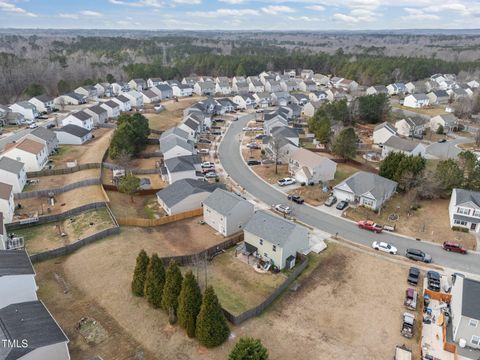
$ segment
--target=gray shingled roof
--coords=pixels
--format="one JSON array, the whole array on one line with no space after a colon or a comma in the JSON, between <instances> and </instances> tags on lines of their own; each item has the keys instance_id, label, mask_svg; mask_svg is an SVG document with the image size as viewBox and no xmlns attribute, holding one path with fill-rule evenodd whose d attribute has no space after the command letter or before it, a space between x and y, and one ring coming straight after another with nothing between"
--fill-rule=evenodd
<instances>
[{"instance_id":1,"label":"gray shingled roof","mask_svg":"<svg viewBox=\"0 0 480 360\"><path fill-rule=\"evenodd\" d=\"M86 113L83 111L79 111L71 115L82 121L85 121L92 118L92 116L91 115Z\"/></svg>"},{"instance_id":2,"label":"gray shingled roof","mask_svg":"<svg viewBox=\"0 0 480 360\"><path fill-rule=\"evenodd\" d=\"M2 250L0 253L0 276L21 275L34 275L35 273L31 262L29 256L26 251L22 250Z\"/></svg>"},{"instance_id":3,"label":"gray shingled roof","mask_svg":"<svg viewBox=\"0 0 480 360\"><path fill-rule=\"evenodd\" d=\"M87 135L90 131L82 127L76 125L70 124L67 125L55 131L62 132L64 132L80 138L82 138Z\"/></svg>"},{"instance_id":4,"label":"gray shingled roof","mask_svg":"<svg viewBox=\"0 0 480 360\"><path fill-rule=\"evenodd\" d=\"M183 179L175 182L166 188L159 191L157 195L163 202L169 208L177 204L185 199L189 196L195 194L205 192L213 192L215 189L220 188L225 189L225 186L223 184L213 183L213 184L203 181L192 179Z\"/></svg>"},{"instance_id":5,"label":"gray shingled roof","mask_svg":"<svg viewBox=\"0 0 480 360\"><path fill-rule=\"evenodd\" d=\"M24 163L17 161L7 157L2 157L0 160L0 169L4 170L11 173L18 175L24 167Z\"/></svg>"},{"instance_id":6,"label":"gray shingled roof","mask_svg":"<svg viewBox=\"0 0 480 360\"><path fill-rule=\"evenodd\" d=\"M375 126L374 131L376 131L380 129L384 128L391 132L392 134L396 134L396 130L394 126L393 126L387 122L384 122L380 124Z\"/></svg>"},{"instance_id":7,"label":"gray shingled roof","mask_svg":"<svg viewBox=\"0 0 480 360\"><path fill-rule=\"evenodd\" d=\"M428 100L428 96L427 98L426 94L422 93L418 93L416 94L411 94L410 96L414 97L414 99L416 99L418 101L424 100Z\"/></svg>"},{"instance_id":8,"label":"gray shingled roof","mask_svg":"<svg viewBox=\"0 0 480 360\"><path fill-rule=\"evenodd\" d=\"M478 192L455 188L457 189L453 189L453 193L454 191L456 195L456 201L455 205L458 205L470 202L474 203L476 206L480 207L480 192Z\"/></svg>"},{"instance_id":9,"label":"gray shingled roof","mask_svg":"<svg viewBox=\"0 0 480 360\"><path fill-rule=\"evenodd\" d=\"M42 126L41 126L39 127L38 127L31 132L31 134L47 142L51 142L55 140L56 138L56 136L54 132Z\"/></svg>"},{"instance_id":10,"label":"gray shingled roof","mask_svg":"<svg viewBox=\"0 0 480 360\"><path fill-rule=\"evenodd\" d=\"M165 137L160 139L160 150L163 154L170 150L176 146L179 146L192 153L193 153L194 149L193 145L182 138L181 138L174 136L168 136L170 137Z\"/></svg>"},{"instance_id":11,"label":"gray shingled roof","mask_svg":"<svg viewBox=\"0 0 480 360\"><path fill-rule=\"evenodd\" d=\"M286 220L263 211L257 211L250 220L245 227L245 231L253 234L273 244L283 246L288 242L295 241L295 239L308 236L308 232L306 228Z\"/></svg>"},{"instance_id":12,"label":"gray shingled roof","mask_svg":"<svg viewBox=\"0 0 480 360\"><path fill-rule=\"evenodd\" d=\"M392 136L386 141L385 141L383 145L398 150L409 152L413 151L420 143L420 142L410 139L404 139L397 136Z\"/></svg>"},{"instance_id":13,"label":"gray shingled roof","mask_svg":"<svg viewBox=\"0 0 480 360\"><path fill-rule=\"evenodd\" d=\"M360 196L368 192L369 192L378 200L383 199L384 195L393 191L397 188L398 183L389 179L380 176L375 174L362 171L359 171L348 178L336 186L334 187L339 187L346 183L349 188L353 191L355 195Z\"/></svg>"},{"instance_id":14,"label":"gray shingled roof","mask_svg":"<svg viewBox=\"0 0 480 360\"><path fill-rule=\"evenodd\" d=\"M116 102L112 100L110 100L103 103L104 104L113 109L116 108L118 108L120 105Z\"/></svg>"},{"instance_id":15,"label":"gray shingled roof","mask_svg":"<svg viewBox=\"0 0 480 360\"><path fill-rule=\"evenodd\" d=\"M54 100L53 97L49 96L50 95L42 94L44 95L35 96L34 98L41 102L45 103L52 102Z\"/></svg>"},{"instance_id":16,"label":"gray shingled roof","mask_svg":"<svg viewBox=\"0 0 480 360\"><path fill-rule=\"evenodd\" d=\"M475 319L480 320L480 282L470 279L465 278L463 281L462 311L462 315Z\"/></svg>"},{"instance_id":17,"label":"gray shingled roof","mask_svg":"<svg viewBox=\"0 0 480 360\"><path fill-rule=\"evenodd\" d=\"M101 107L100 104L89 107L88 110L89 110L93 112L98 115L103 115L101 114L107 113L107 110Z\"/></svg>"},{"instance_id":18,"label":"gray shingled roof","mask_svg":"<svg viewBox=\"0 0 480 360\"><path fill-rule=\"evenodd\" d=\"M286 138L297 137L299 136L297 131L294 129L289 127L283 126L279 127L277 127L272 130L271 132L273 136L278 137L282 137Z\"/></svg>"},{"instance_id":19,"label":"gray shingled roof","mask_svg":"<svg viewBox=\"0 0 480 360\"><path fill-rule=\"evenodd\" d=\"M123 95L120 95L115 98L121 101L121 102L126 103L130 101L128 98Z\"/></svg>"},{"instance_id":20,"label":"gray shingled roof","mask_svg":"<svg viewBox=\"0 0 480 360\"><path fill-rule=\"evenodd\" d=\"M165 166L170 173L186 171L195 170L195 164L200 164L200 161L197 155L187 155L185 156L181 156L165 160Z\"/></svg>"},{"instance_id":21,"label":"gray shingled roof","mask_svg":"<svg viewBox=\"0 0 480 360\"><path fill-rule=\"evenodd\" d=\"M165 84L159 84L155 86L161 91L172 91L172 89L169 85Z\"/></svg>"},{"instance_id":22,"label":"gray shingled roof","mask_svg":"<svg viewBox=\"0 0 480 360\"><path fill-rule=\"evenodd\" d=\"M248 201L233 193L226 191L222 189L217 189L202 203L206 206L214 210L220 214L226 216L230 215L232 210L241 202L248 202Z\"/></svg>"},{"instance_id":23,"label":"gray shingled roof","mask_svg":"<svg viewBox=\"0 0 480 360\"><path fill-rule=\"evenodd\" d=\"M186 118L183 123L187 126L193 130L197 131L199 127L199 124L195 122L195 121L190 118Z\"/></svg>"},{"instance_id":24,"label":"gray shingled roof","mask_svg":"<svg viewBox=\"0 0 480 360\"><path fill-rule=\"evenodd\" d=\"M160 136L160 141L161 141L166 138L170 135L172 134L184 139L188 139L188 133L185 131L177 127L172 127L174 128L170 128L163 132Z\"/></svg>"},{"instance_id":25,"label":"gray shingled roof","mask_svg":"<svg viewBox=\"0 0 480 360\"><path fill-rule=\"evenodd\" d=\"M3 354L0 350L0 355L4 355L6 349L6 356L1 358L7 360L15 360L22 357L34 350L43 347L68 341L67 337L50 314L42 302L38 301L32 301L15 304L12 304L0 309L0 335L4 335L6 339L13 340L21 344L23 340L27 341L28 347L17 347L3 348Z\"/></svg>"},{"instance_id":26,"label":"gray shingled roof","mask_svg":"<svg viewBox=\"0 0 480 360\"><path fill-rule=\"evenodd\" d=\"M17 102L17 106L18 105L26 109L36 109L35 105L30 103L27 101L19 101L21 102Z\"/></svg>"}]
</instances>

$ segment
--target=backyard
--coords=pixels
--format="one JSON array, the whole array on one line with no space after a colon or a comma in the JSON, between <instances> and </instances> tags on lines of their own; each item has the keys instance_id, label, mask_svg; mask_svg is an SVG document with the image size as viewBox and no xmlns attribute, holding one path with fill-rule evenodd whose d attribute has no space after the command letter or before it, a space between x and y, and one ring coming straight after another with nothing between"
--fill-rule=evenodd
<instances>
[{"instance_id":1,"label":"backyard","mask_svg":"<svg viewBox=\"0 0 480 360\"><path fill-rule=\"evenodd\" d=\"M25 237L25 245L29 254L33 254L60 247L91 235L113 226L114 224L108 212L105 208L94 210L90 210L61 221L15 230L15 234Z\"/></svg>"},{"instance_id":2,"label":"backyard","mask_svg":"<svg viewBox=\"0 0 480 360\"><path fill-rule=\"evenodd\" d=\"M108 191L107 194L110 200L109 206L116 217L128 217L137 218L154 219L166 215L163 209L159 206L156 195L137 196L133 196L133 203L129 195L113 191Z\"/></svg>"},{"instance_id":3,"label":"backyard","mask_svg":"<svg viewBox=\"0 0 480 360\"><path fill-rule=\"evenodd\" d=\"M89 179L100 178L100 169L88 169L86 170L78 171L70 174L49 176L46 176L29 179L35 182L25 186L24 192L42 190L57 188L70 184L84 180Z\"/></svg>"},{"instance_id":4,"label":"backyard","mask_svg":"<svg viewBox=\"0 0 480 360\"><path fill-rule=\"evenodd\" d=\"M454 241L462 244L469 249L476 249L476 240L473 234L454 231L450 228L449 216L448 211L449 199L442 199L423 201L418 202L418 209L412 210L413 199L407 194L397 194L387 202L380 214L376 214L372 211L363 207L348 208L344 215L349 218L356 221L366 219L370 219L382 224L386 224L396 226L396 231L399 233L424 240L440 243L447 241ZM393 214L398 215L398 220L394 221L389 220L389 216Z\"/></svg>"},{"instance_id":5,"label":"backyard","mask_svg":"<svg viewBox=\"0 0 480 360\"><path fill-rule=\"evenodd\" d=\"M159 113L147 113L143 114L148 118L150 128L156 130L164 131L179 124L183 119L183 110L193 104L203 99L203 97L189 97L185 98L180 98L178 102L173 101L173 100L163 103L165 110Z\"/></svg>"}]
</instances>

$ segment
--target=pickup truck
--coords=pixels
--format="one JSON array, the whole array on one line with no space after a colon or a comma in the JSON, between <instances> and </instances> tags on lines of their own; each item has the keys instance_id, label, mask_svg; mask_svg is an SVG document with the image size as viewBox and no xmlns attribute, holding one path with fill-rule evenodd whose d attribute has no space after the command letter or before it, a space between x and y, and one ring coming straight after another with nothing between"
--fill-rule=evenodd
<instances>
[{"instance_id":1,"label":"pickup truck","mask_svg":"<svg viewBox=\"0 0 480 360\"><path fill-rule=\"evenodd\" d=\"M357 223L358 227L364 229L372 231L376 233L381 233L383 230L383 226L375 223L374 222L370 220L365 220L367 221L358 221Z\"/></svg>"},{"instance_id":2,"label":"pickup truck","mask_svg":"<svg viewBox=\"0 0 480 360\"><path fill-rule=\"evenodd\" d=\"M415 322L415 317L412 313L405 312L403 315L403 322L401 332L402 335L407 338L412 338L414 334Z\"/></svg>"},{"instance_id":3,"label":"pickup truck","mask_svg":"<svg viewBox=\"0 0 480 360\"><path fill-rule=\"evenodd\" d=\"M409 288L406 290L405 301L404 299L404 304L406 307L408 309L413 311L416 310L417 306L418 293L415 289L411 288Z\"/></svg>"}]
</instances>

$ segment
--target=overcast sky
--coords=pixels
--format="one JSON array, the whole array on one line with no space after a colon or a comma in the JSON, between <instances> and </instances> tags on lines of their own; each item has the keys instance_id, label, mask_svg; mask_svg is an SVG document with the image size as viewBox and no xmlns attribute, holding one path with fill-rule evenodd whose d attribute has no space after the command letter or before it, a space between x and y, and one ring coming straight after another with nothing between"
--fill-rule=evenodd
<instances>
[{"instance_id":1,"label":"overcast sky","mask_svg":"<svg viewBox=\"0 0 480 360\"><path fill-rule=\"evenodd\" d=\"M220 29L231 30L241 29L282 30L319 30L407 29L435 28L442 29L464 29L480 27L480 0L316 0L78 0L0 0L0 28L65 28L100 29L104 28L139 29L173 29L206 30Z\"/></svg>"}]
</instances>

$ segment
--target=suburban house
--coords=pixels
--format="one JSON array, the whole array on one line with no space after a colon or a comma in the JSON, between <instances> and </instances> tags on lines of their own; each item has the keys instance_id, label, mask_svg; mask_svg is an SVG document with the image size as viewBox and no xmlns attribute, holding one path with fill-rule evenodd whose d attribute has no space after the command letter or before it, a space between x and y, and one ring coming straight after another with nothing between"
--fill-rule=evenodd
<instances>
[{"instance_id":1,"label":"suburban house","mask_svg":"<svg viewBox=\"0 0 480 360\"><path fill-rule=\"evenodd\" d=\"M30 99L29 102L35 106L38 112L43 113L50 113L54 110L55 110L54 102L54 98L50 96L46 95L40 95Z\"/></svg>"},{"instance_id":2,"label":"suburban house","mask_svg":"<svg viewBox=\"0 0 480 360\"><path fill-rule=\"evenodd\" d=\"M192 86L184 84L174 84L176 85L171 85L172 89L173 96L182 97L192 96L193 90Z\"/></svg>"},{"instance_id":3,"label":"suburban house","mask_svg":"<svg viewBox=\"0 0 480 360\"><path fill-rule=\"evenodd\" d=\"M150 88L158 85L162 83L163 83L163 81L162 79L158 77L153 77L155 78L151 78L147 79L147 87ZM144 88L143 90L145 90Z\"/></svg>"},{"instance_id":4,"label":"suburban house","mask_svg":"<svg viewBox=\"0 0 480 360\"><path fill-rule=\"evenodd\" d=\"M65 105L76 105L85 104L87 101L87 97L84 95L79 94L74 92L72 92L65 94L61 95L54 99L54 103L62 107Z\"/></svg>"},{"instance_id":5,"label":"suburban house","mask_svg":"<svg viewBox=\"0 0 480 360\"><path fill-rule=\"evenodd\" d=\"M262 141L264 145L265 155L271 160L276 161L283 164L287 164L289 161L291 156L298 148L296 145L286 138L280 137L265 136Z\"/></svg>"},{"instance_id":6,"label":"suburban house","mask_svg":"<svg viewBox=\"0 0 480 360\"><path fill-rule=\"evenodd\" d=\"M386 142L390 137L397 135L397 133L396 129L392 125L387 122L383 122L375 127L373 133L373 140L374 144L382 144Z\"/></svg>"},{"instance_id":7,"label":"suburban house","mask_svg":"<svg viewBox=\"0 0 480 360\"><path fill-rule=\"evenodd\" d=\"M130 89L133 89L139 91L146 89L148 87L146 81L143 79L136 78L138 79L133 79L128 82Z\"/></svg>"},{"instance_id":8,"label":"suburban house","mask_svg":"<svg viewBox=\"0 0 480 360\"><path fill-rule=\"evenodd\" d=\"M47 147L48 153L49 155L55 152L58 148L59 143L54 132L44 127L41 126L36 128L32 131L23 137L42 143L45 143Z\"/></svg>"},{"instance_id":9,"label":"suburban house","mask_svg":"<svg viewBox=\"0 0 480 360\"><path fill-rule=\"evenodd\" d=\"M311 101L316 102L323 101L327 100L327 93L324 91L320 90L316 90L309 93L308 98Z\"/></svg>"},{"instance_id":10,"label":"suburban house","mask_svg":"<svg viewBox=\"0 0 480 360\"><path fill-rule=\"evenodd\" d=\"M197 155L186 155L184 156L173 157L165 160L163 165L161 169L162 179L170 184L174 183L176 181L184 179L196 179L204 176L201 174L201 161Z\"/></svg>"},{"instance_id":11,"label":"suburban house","mask_svg":"<svg viewBox=\"0 0 480 360\"><path fill-rule=\"evenodd\" d=\"M97 84L93 86L96 88L98 97L111 97L113 92L111 84L107 83L97 83Z\"/></svg>"},{"instance_id":12,"label":"suburban house","mask_svg":"<svg viewBox=\"0 0 480 360\"><path fill-rule=\"evenodd\" d=\"M79 126L84 128L88 130L92 130L94 126L93 119L92 115L89 114L82 110L77 112L76 112L69 115L65 118L62 121L62 125L65 126L70 124Z\"/></svg>"},{"instance_id":13,"label":"suburban house","mask_svg":"<svg viewBox=\"0 0 480 360\"><path fill-rule=\"evenodd\" d=\"M266 135L270 135L271 137L273 129L277 127L287 127L288 125L288 120L284 117L278 114L273 117L267 120L266 118L264 121L264 131ZM266 113L265 116L267 115Z\"/></svg>"},{"instance_id":14,"label":"suburban house","mask_svg":"<svg viewBox=\"0 0 480 360\"><path fill-rule=\"evenodd\" d=\"M0 125L4 126L7 125L20 125L25 123L25 119L23 115L17 112L13 112L10 108L6 107L7 106L0 105Z\"/></svg>"},{"instance_id":15,"label":"suburban house","mask_svg":"<svg viewBox=\"0 0 480 360\"><path fill-rule=\"evenodd\" d=\"M91 85L85 85L87 86L82 86L75 89L74 92L81 95L85 96L88 102L89 101L94 100L98 98L97 90L96 87L95 87Z\"/></svg>"},{"instance_id":16,"label":"suburban house","mask_svg":"<svg viewBox=\"0 0 480 360\"><path fill-rule=\"evenodd\" d=\"M246 224L253 215L254 213L254 206L249 202L238 195L219 188L212 192L203 203L203 221L224 236L229 236L243 230Z\"/></svg>"},{"instance_id":17,"label":"suburban house","mask_svg":"<svg viewBox=\"0 0 480 360\"><path fill-rule=\"evenodd\" d=\"M172 98L174 94L173 93L173 89L167 84L159 84L149 89L152 91L160 97L160 100L163 100ZM191 96L191 91L190 94Z\"/></svg>"},{"instance_id":18,"label":"suburban house","mask_svg":"<svg viewBox=\"0 0 480 360\"><path fill-rule=\"evenodd\" d=\"M197 120L190 114L182 123L178 125L179 128L185 131L188 135L188 139L192 141L196 141L199 134L201 130L201 124L202 123Z\"/></svg>"},{"instance_id":19,"label":"suburban house","mask_svg":"<svg viewBox=\"0 0 480 360\"><path fill-rule=\"evenodd\" d=\"M165 160L181 156L194 155L196 151L192 143L180 137L171 135L173 136L168 136L160 139L160 151L162 152L164 160ZM184 130L178 129L182 132Z\"/></svg>"},{"instance_id":20,"label":"suburban house","mask_svg":"<svg viewBox=\"0 0 480 360\"><path fill-rule=\"evenodd\" d=\"M340 201L346 201L350 203L370 208L373 210L378 211L384 204L396 191L398 184L394 181L375 174L362 171L359 171L346 179L333 188L333 195Z\"/></svg>"},{"instance_id":21,"label":"suburban house","mask_svg":"<svg viewBox=\"0 0 480 360\"><path fill-rule=\"evenodd\" d=\"M389 153L394 152L399 152L405 154L409 156L415 156L419 155L424 157L426 152L426 146L420 142L416 140L412 139L407 139L401 138L397 136L393 136L383 143L382 154L382 158L385 158Z\"/></svg>"},{"instance_id":22,"label":"suburban house","mask_svg":"<svg viewBox=\"0 0 480 360\"><path fill-rule=\"evenodd\" d=\"M287 75L289 78L294 79L296 76L296 70L294 69L286 69L288 70L284 70L284 75Z\"/></svg>"},{"instance_id":23,"label":"suburban house","mask_svg":"<svg viewBox=\"0 0 480 360\"><path fill-rule=\"evenodd\" d=\"M458 118L454 117L456 116L452 114L446 114L442 115L438 115L430 119L429 126L432 131L436 132L440 126L442 126L445 133L447 133L455 131L458 127Z\"/></svg>"},{"instance_id":24,"label":"suburban house","mask_svg":"<svg viewBox=\"0 0 480 360\"><path fill-rule=\"evenodd\" d=\"M291 103L297 104L298 105L303 106L308 103L310 97L305 94L299 93L293 93L295 94L291 94Z\"/></svg>"},{"instance_id":25,"label":"suburban house","mask_svg":"<svg viewBox=\"0 0 480 360\"><path fill-rule=\"evenodd\" d=\"M118 118L120 115L120 105L116 102L112 100L108 100L110 101L104 102L99 104L99 106L106 110L109 118L114 119Z\"/></svg>"},{"instance_id":26,"label":"suburban house","mask_svg":"<svg viewBox=\"0 0 480 360\"><path fill-rule=\"evenodd\" d=\"M258 93L254 93L253 96L255 103L261 108L266 108L270 106L271 106L272 100L270 93L266 92L260 92Z\"/></svg>"},{"instance_id":27,"label":"suburban house","mask_svg":"<svg viewBox=\"0 0 480 360\"><path fill-rule=\"evenodd\" d=\"M477 358L478 354L469 356L469 348L480 349L480 302L478 301L480 292L480 282L472 279L467 278L462 274L457 273L453 277L453 283L451 291L452 298L450 303L451 315L452 336L454 343L465 342L462 347L466 347L466 356L461 357L465 359L473 359Z\"/></svg>"},{"instance_id":28,"label":"suburban house","mask_svg":"<svg viewBox=\"0 0 480 360\"><path fill-rule=\"evenodd\" d=\"M426 120L419 117L413 118L406 118L399 120L395 123L395 127L399 136L411 137L422 138L424 133L425 129Z\"/></svg>"},{"instance_id":29,"label":"suburban house","mask_svg":"<svg viewBox=\"0 0 480 360\"><path fill-rule=\"evenodd\" d=\"M85 128L77 125L69 124L54 130L58 139L59 143L63 145L81 145L88 141L92 138L92 131Z\"/></svg>"},{"instance_id":30,"label":"suburban house","mask_svg":"<svg viewBox=\"0 0 480 360\"><path fill-rule=\"evenodd\" d=\"M132 105L129 98L128 98L122 94L110 99L120 105L120 112L124 112L131 111L132 107Z\"/></svg>"},{"instance_id":31,"label":"suburban house","mask_svg":"<svg viewBox=\"0 0 480 360\"><path fill-rule=\"evenodd\" d=\"M270 80L265 83L265 91L270 93L275 92L284 91L281 86L280 82L274 80Z\"/></svg>"},{"instance_id":32,"label":"suburban house","mask_svg":"<svg viewBox=\"0 0 480 360\"><path fill-rule=\"evenodd\" d=\"M303 108L303 114L308 117L313 117L316 111L320 108L323 103L322 101L309 101Z\"/></svg>"},{"instance_id":33,"label":"suburban house","mask_svg":"<svg viewBox=\"0 0 480 360\"><path fill-rule=\"evenodd\" d=\"M198 81L198 77L194 76L189 76L191 77L184 77L181 82L183 84L187 84L192 86Z\"/></svg>"},{"instance_id":34,"label":"suburban house","mask_svg":"<svg viewBox=\"0 0 480 360\"><path fill-rule=\"evenodd\" d=\"M335 86L336 88L341 89L348 92L353 92L357 90L359 86L359 85L356 81L347 79L342 79L336 83Z\"/></svg>"},{"instance_id":35,"label":"suburban house","mask_svg":"<svg viewBox=\"0 0 480 360\"><path fill-rule=\"evenodd\" d=\"M448 104L450 97L446 90L436 90L428 93L427 92L427 96L429 99L430 104Z\"/></svg>"},{"instance_id":36,"label":"suburban house","mask_svg":"<svg viewBox=\"0 0 480 360\"><path fill-rule=\"evenodd\" d=\"M375 95L384 94L388 94L388 90L386 86L382 85L374 85L376 86L371 86L366 89L366 94L369 95Z\"/></svg>"},{"instance_id":37,"label":"suburban house","mask_svg":"<svg viewBox=\"0 0 480 360\"><path fill-rule=\"evenodd\" d=\"M304 92L311 92L317 90L317 86L315 82L314 81L310 79L308 79L301 81L299 84L299 90L303 91Z\"/></svg>"},{"instance_id":38,"label":"suburban house","mask_svg":"<svg viewBox=\"0 0 480 360\"><path fill-rule=\"evenodd\" d=\"M255 80L251 80L248 85L249 87L248 89L250 92L257 93L265 92L265 87L261 81L257 79L258 80L253 79Z\"/></svg>"},{"instance_id":39,"label":"suburban house","mask_svg":"<svg viewBox=\"0 0 480 360\"><path fill-rule=\"evenodd\" d=\"M14 144L8 144L5 148L5 150L0 156L2 155L23 163L25 164L25 169L27 172L34 171L39 171L43 169L48 160L48 149L46 143L33 140L25 138Z\"/></svg>"},{"instance_id":40,"label":"suburban house","mask_svg":"<svg viewBox=\"0 0 480 360\"><path fill-rule=\"evenodd\" d=\"M112 95L116 95L115 96L119 95L123 92L129 91L131 88L129 84L127 83L121 82L119 83L112 83Z\"/></svg>"},{"instance_id":41,"label":"suburban house","mask_svg":"<svg viewBox=\"0 0 480 360\"><path fill-rule=\"evenodd\" d=\"M100 124L104 124L108 119L108 110L101 106L101 104L98 104L84 109L83 111L88 114L91 115L93 120L94 126L96 126Z\"/></svg>"},{"instance_id":42,"label":"suburban house","mask_svg":"<svg viewBox=\"0 0 480 360\"><path fill-rule=\"evenodd\" d=\"M386 87L387 91L390 96L394 95L405 94L407 91L407 89L404 83L394 83L390 84Z\"/></svg>"},{"instance_id":43,"label":"suburban house","mask_svg":"<svg viewBox=\"0 0 480 360\"><path fill-rule=\"evenodd\" d=\"M197 82L193 87L193 92L201 96L206 96L215 94L215 83L210 81L206 81L204 82Z\"/></svg>"},{"instance_id":44,"label":"suburban house","mask_svg":"<svg viewBox=\"0 0 480 360\"><path fill-rule=\"evenodd\" d=\"M32 121L40 115L35 105L27 101L21 101L14 104L9 107L10 108L12 112L16 112L22 114L23 116L26 120L30 120Z\"/></svg>"},{"instance_id":45,"label":"suburban house","mask_svg":"<svg viewBox=\"0 0 480 360\"><path fill-rule=\"evenodd\" d=\"M271 94L272 100L272 104L274 105L281 106L285 106L289 103L290 99L290 94L287 92L282 91L278 92L275 92Z\"/></svg>"},{"instance_id":46,"label":"suburban house","mask_svg":"<svg viewBox=\"0 0 480 360\"><path fill-rule=\"evenodd\" d=\"M188 141L188 133L185 131L177 127L173 127L168 129L161 134L159 139L160 145L161 146L162 141L164 141L168 138L172 137L173 138L177 138L177 137L186 141Z\"/></svg>"},{"instance_id":47,"label":"suburban house","mask_svg":"<svg viewBox=\"0 0 480 360\"><path fill-rule=\"evenodd\" d=\"M221 98L216 100L221 107L223 113L227 112L227 113L235 111L235 110L237 107L237 106L233 101L228 98Z\"/></svg>"},{"instance_id":48,"label":"suburban house","mask_svg":"<svg viewBox=\"0 0 480 360\"><path fill-rule=\"evenodd\" d=\"M0 250L0 292L2 295L0 298L0 309L10 305L20 303L37 300L37 286L35 280L35 271L29 257L28 253L24 250Z\"/></svg>"},{"instance_id":49,"label":"suburban house","mask_svg":"<svg viewBox=\"0 0 480 360\"><path fill-rule=\"evenodd\" d=\"M450 95L449 96L453 97L453 99L457 100L465 97L470 96L466 89L460 87L458 88L450 89L446 92ZM472 93L471 90L470 93Z\"/></svg>"},{"instance_id":50,"label":"suburban house","mask_svg":"<svg viewBox=\"0 0 480 360\"><path fill-rule=\"evenodd\" d=\"M202 204L213 191L218 188L225 189L225 185L216 183L211 184L207 182L193 179L183 179L172 183L172 184L156 193L157 199L160 205L169 216L201 208Z\"/></svg>"},{"instance_id":51,"label":"suburban house","mask_svg":"<svg viewBox=\"0 0 480 360\"><path fill-rule=\"evenodd\" d=\"M334 179L336 171L337 165L335 162L325 157L311 151L301 148L300 148L291 155L288 165L288 170L291 176L295 178L299 183L312 184L327 182Z\"/></svg>"},{"instance_id":52,"label":"suburban house","mask_svg":"<svg viewBox=\"0 0 480 360\"><path fill-rule=\"evenodd\" d=\"M40 300L12 304L0 309L0 322L2 325L2 333L6 334L7 339L19 345L10 347L4 347L2 351L2 359L9 360L31 360L35 359L70 360L68 345L69 340L45 306ZM25 343L29 345L25 347L21 345Z\"/></svg>"},{"instance_id":53,"label":"suburban house","mask_svg":"<svg viewBox=\"0 0 480 360\"><path fill-rule=\"evenodd\" d=\"M313 78L314 74L314 71L310 69L302 69L300 75L301 78L305 79L309 79Z\"/></svg>"},{"instance_id":54,"label":"suburban house","mask_svg":"<svg viewBox=\"0 0 480 360\"><path fill-rule=\"evenodd\" d=\"M22 192L27 180L27 178L24 164L23 163L7 157L2 157L0 160L0 177L2 181L13 186L13 193L18 193Z\"/></svg>"},{"instance_id":55,"label":"suburban house","mask_svg":"<svg viewBox=\"0 0 480 360\"><path fill-rule=\"evenodd\" d=\"M160 95L159 95L150 89L146 89L141 91L143 98L143 102L146 104L155 104L159 102L160 102L161 98Z\"/></svg>"},{"instance_id":56,"label":"suburban house","mask_svg":"<svg viewBox=\"0 0 480 360\"><path fill-rule=\"evenodd\" d=\"M245 81L238 81L232 84L232 90L234 93L241 94L245 94L249 92L249 84Z\"/></svg>"},{"instance_id":57,"label":"suburban house","mask_svg":"<svg viewBox=\"0 0 480 360\"><path fill-rule=\"evenodd\" d=\"M449 214L451 226L464 227L472 231L479 233L480 231L480 192L473 191L455 188L453 189L449 205Z\"/></svg>"},{"instance_id":58,"label":"suburban house","mask_svg":"<svg viewBox=\"0 0 480 360\"><path fill-rule=\"evenodd\" d=\"M243 109L252 109L255 105L256 104L255 99L252 95L248 94L241 94L233 97L233 101L237 106L238 108Z\"/></svg>"},{"instance_id":59,"label":"suburban house","mask_svg":"<svg viewBox=\"0 0 480 360\"><path fill-rule=\"evenodd\" d=\"M284 126L279 126L281 127L274 127L270 132L272 137L277 138L284 138L288 140L298 147L300 145L298 131L292 128Z\"/></svg>"},{"instance_id":60,"label":"suburban house","mask_svg":"<svg viewBox=\"0 0 480 360\"><path fill-rule=\"evenodd\" d=\"M405 84L406 92L410 94L415 93L416 87L414 82L409 82Z\"/></svg>"},{"instance_id":61,"label":"suburban house","mask_svg":"<svg viewBox=\"0 0 480 360\"><path fill-rule=\"evenodd\" d=\"M227 81L223 80L224 81L220 81L216 82L215 87L215 93L224 95L228 95L231 94L232 88L231 90L231 86L228 80Z\"/></svg>"},{"instance_id":62,"label":"suburban house","mask_svg":"<svg viewBox=\"0 0 480 360\"><path fill-rule=\"evenodd\" d=\"M305 251L309 246L309 237L308 230L302 226L263 211L257 211L252 217L245 227L244 232L244 245L246 252L267 262L269 262L280 269L291 268L295 265L296 256L297 252Z\"/></svg>"},{"instance_id":63,"label":"suburban house","mask_svg":"<svg viewBox=\"0 0 480 360\"><path fill-rule=\"evenodd\" d=\"M406 107L415 108L421 108L429 105L430 101L428 97L427 97L425 93L420 93L416 94L411 94L405 97L403 105Z\"/></svg>"},{"instance_id":64,"label":"suburban house","mask_svg":"<svg viewBox=\"0 0 480 360\"><path fill-rule=\"evenodd\" d=\"M139 108L143 108L144 103L143 102L143 96L141 92L140 91L142 90L130 90L130 91L122 93L122 95L129 99L132 107L139 109Z\"/></svg>"},{"instance_id":65,"label":"suburban house","mask_svg":"<svg viewBox=\"0 0 480 360\"><path fill-rule=\"evenodd\" d=\"M318 86L327 86L330 82L330 77L326 75L318 73L315 73L312 79Z\"/></svg>"},{"instance_id":66,"label":"suburban house","mask_svg":"<svg viewBox=\"0 0 480 360\"><path fill-rule=\"evenodd\" d=\"M2 182L0 182L0 213L3 213L3 220L4 224L8 224L8 223L12 222L14 214L15 208L13 189L13 185Z\"/></svg>"}]
</instances>

